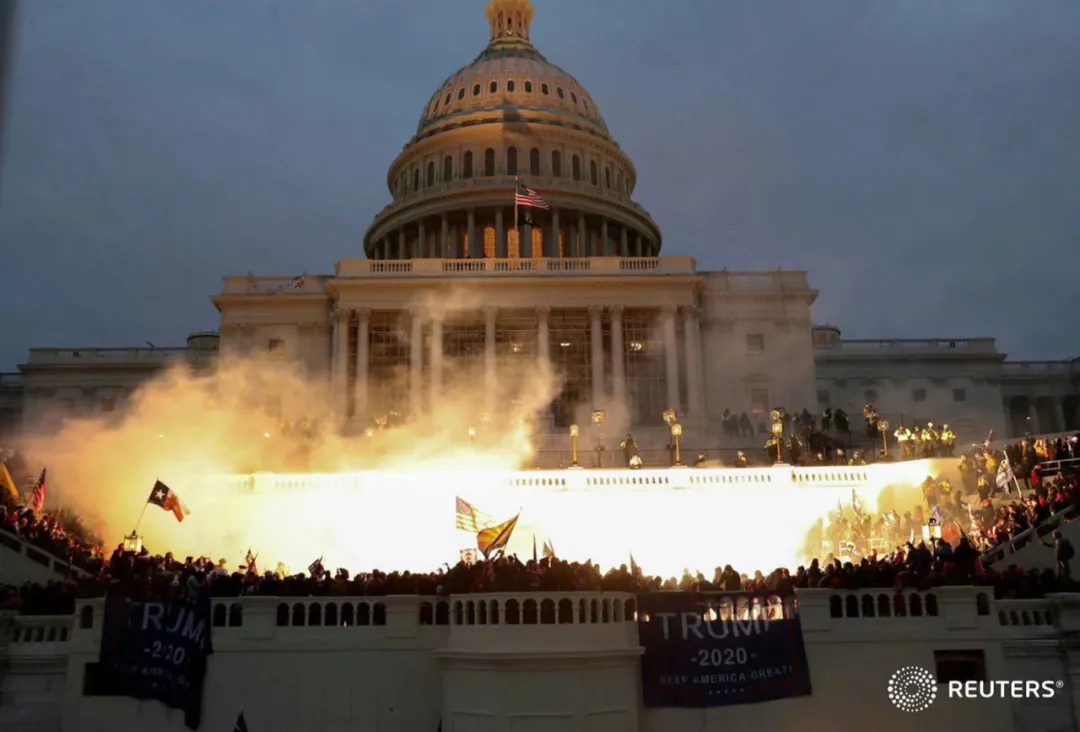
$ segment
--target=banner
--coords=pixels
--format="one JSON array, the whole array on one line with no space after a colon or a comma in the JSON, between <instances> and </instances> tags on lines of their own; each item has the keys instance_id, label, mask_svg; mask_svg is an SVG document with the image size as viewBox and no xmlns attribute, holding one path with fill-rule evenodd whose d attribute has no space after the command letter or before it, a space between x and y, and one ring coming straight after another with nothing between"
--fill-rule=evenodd
<instances>
[{"instance_id":1,"label":"banner","mask_svg":"<svg viewBox=\"0 0 1080 732\"><path fill-rule=\"evenodd\" d=\"M713 593L661 592L638 596L639 640L644 649L642 660L642 684L644 705L648 707L706 707L760 702L811 694L809 670L793 592L783 595L768 591Z\"/></svg>"},{"instance_id":2,"label":"banner","mask_svg":"<svg viewBox=\"0 0 1080 732\"><path fill-rule=\"evenodd\" d=\"M208 598L190 601L180 600L133 600L120 595L107 596L99 664L103 685L109 694L162 701L167 707L185 710L185 722L189 729L197 729L201 720L202 690L209 655L213 652L211 640L211 606Z\"/></svg>"}]
</instances>

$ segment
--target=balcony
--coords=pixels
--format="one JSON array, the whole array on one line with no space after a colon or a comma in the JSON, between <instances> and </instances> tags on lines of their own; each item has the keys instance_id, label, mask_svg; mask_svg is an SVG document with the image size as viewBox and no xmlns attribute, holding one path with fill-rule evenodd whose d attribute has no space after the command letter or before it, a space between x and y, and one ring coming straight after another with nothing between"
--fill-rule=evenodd
<instances>
[{"instance_id":1,"label":"balcony","mask_svg":"<svg viewBox=\"0 0 1080 732\"><path fill-rule=\"evenodd\" d=\"M936 357L967 357L988 355L992 356L999 355L993 338L975 338L971 339L865 339L841 340L830 343L815 343L815 351L818 356L833 357L880 357L925 355Z\"/></svg>"},{"instance_id":2,"label":"balcony","mask_svg":"<svg viewBox=\"0 0 1080 732\"><path fill-rule=\"evenodd\" d=\"M162 366L173 364L207 365L216 363L218 354L214 351L177 347L173 348L98 348L76 349L36 348L30 350L30 355L27 365L31 367L44 366L63 366L82 367L105 366Z\"/></svg>"},{"instance_id":3,"label":"balcony","mask_svg":"<svg viewBox=\"0 0 1080 732\"><path fill-rule=\"evenodd\" d=\"M1068 376L1075 372L1080 374L1080 366L1072 361L1017 361L1003 363L1005 377L1020 378L1034 378L1041 379L1056 376Z\"/></svg>"},{"instance_id":4,"label":"balcony","mask_svg":"<svg viewBox=\"0 0 1080 732\"><path fill-rule=\"evenodd\" d=\"M0 389L20 389L24 386L24 382L22 374L18 373L0 373Z\"/></svg>"}]
</instances>

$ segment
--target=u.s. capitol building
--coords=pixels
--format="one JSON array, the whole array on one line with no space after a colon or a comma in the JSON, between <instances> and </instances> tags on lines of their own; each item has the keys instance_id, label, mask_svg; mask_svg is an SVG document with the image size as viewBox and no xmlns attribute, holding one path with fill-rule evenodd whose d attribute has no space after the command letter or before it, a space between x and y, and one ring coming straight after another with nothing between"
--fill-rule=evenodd
<instances>
[{"instance_id":1,"label":"u.s. capitol building","mask_svg":"<svg viewBox=\"0 0 1080 732\"><path fill-rule=\"evenodd\" d=\"M494 2L487 8L490 42L473 62L450 75L426 102L414 134L386 172L391 203L375 216L363 240L363 257L341 259L330 274L280 277L228 277L213 302L220 313L220 334L195 335L186 348L34 348L18 374L0 374L0 426L118 410L135 387L172 360L212 369L219 352L239 352L289 360L328 380L328 396L344 425L361 426L390 410L418 416L452 386L465 361L487 388L497 384L501 370L534 362L551 367L563 385L541 421L541 432L560 434L597 408L644 440L667 441L660 414L676 407L693 448L729 445L720 428L723 412L747 413L757 428L773 407L846 410L856 418L868 402L893 423L948 422L961 440L982 439L991 428L1008 435L1080 428L1080 362L1008 362L990 337L907 340L844 340L838 327L813 325L812 306L817 296L803 271L700 271L692 258L668 251L659 226L633 197L638 172L613 137L595 99L570 74L548 61L531 42L532 5L521 0ZM535 191L550 208L515 207L515 180ZM449 301L461 306L434 310L430 304Z\"/></svg>"}]
</instances>

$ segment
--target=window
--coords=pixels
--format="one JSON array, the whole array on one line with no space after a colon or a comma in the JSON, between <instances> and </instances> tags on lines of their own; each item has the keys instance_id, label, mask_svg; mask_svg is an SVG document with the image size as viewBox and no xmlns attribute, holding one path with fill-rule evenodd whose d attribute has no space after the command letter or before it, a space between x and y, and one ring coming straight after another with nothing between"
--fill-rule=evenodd
<instances>
[{"instance_id":1,"label":"window","mask_svg":"<svg viewBox=\"0 0 1080 732\"><path fill-rule=\"evenodd\" d=\"M611 168L606 166L605 169L605 188L611 189L612 185Z\"/></svg>"},{"instance_id":2,"label":"window","mask_svg":"<svg viewBox=\"0 0 1080 732\"><path fill-rule=\"evenodd\" d=\"M472 178L472 152L467 152L461 166L461 178Z\"/></svg>"},{"instance_id":3,"label":"window","mask_svg":"<svg viewBox=\"0 0 1080 732\"><path fill-rule=\"evenodd\" d=\"M541 88L541 92L544 96L549 94L549 87L546 83L542 83Z\"/></svg>"},{"instance_id":4,"label":"window","mask_svg":"<svg viewBox=\"0 0 1080 732\"><path fill-rule=\"evenodd\" d=\"M582 97L582 103L586 111L587 110L589 109L589 105L587 99L584 98L586 97Z\"/></svg>"},{"instance_id":5,"label":"window","mask_svg":"<svg viewBox=\"0 0 1080 732\"><path fill-rule=\"evenodd\" d=\"M275 339L277 338L268 340L268 354L273 357L280 357L284 355L285 351L285 343L283 339Z\"/></svg>"},{"instance_id":6,"label":"window","mask_svg":"<svg viewBox=\"0 0 1080 732\"><path fill-rule=\"evenodd\" d=\"M429 161L427 168L426 183L427 187L433 187L435 182L435 165L433 161Z\"/></svg>"},{"instance_id":7,"label":"window","mask_svg":"<svg viewBox=\"0 0 1080 732\"><path fill-rule=\"evenodd\" d=\"M507 91L511 93L515 91L515 82L512 80L508 80L506 84L507 88Z\"/></svg>"},{"instance_id":8,"label":"window","mask_svg":"<svg viewBox=\"0 0 1080 732\"><path fill-rule=\"evenodd\" d=\"M764 335L760 334L748 334L746 337L747 349L749 352L756 353L764 352L765 348L764 339Z\"/></svg>"},{"instance_id":9,"label":"window","mask_svg":"<svg viewBox=\"0 0 1080 732\"><path fill-rule=\"evenodd\" d=\"M817 400L819 405L829 405L831 400L831 396L829 390L817 390Z\"/></svg>"},{"instance_id":10,"label":"window","mask_svg":"<svg viewBox=\"0 0 1080 732\"><path fill-rule=\"evenodd\" d=\"M420 186L420 172L417 167L413 172L413 192L418 191Z\"/></svg>"},{"instance_id":11,"label":"window","mask_svg":"<svg viewBox=\"0 0 1080 732\"><path fill-rule=\"evenodd\" d=\"M597 164L595 160L590 160L590 183L595 186L598 185L598 168Z\"/></svg>"},{"instance_id":12,"label":"window","mask_svg":"<svg viewBox=\"0 0 1080 732\"><path fill-rule=\"evenodd\" d=\"M507 150L507 159L506 161L507 175L513 176L517 175L517 152L516 147L509 147Z\"/></svg>"},{"instance_id":13,"label":"window","mask_svg":"<svg viewBox=\"0 0 1080 732\"><path fill-rule=\"evenodd\" d=\"M497 92L498 86L498 82L496 81L491 81L489 87L489 91L493 94Z\"/></svg>"},{"instance_id":14,"label":"window","mask_svg":"<svg viewBox=\"0 0 1080 732\"><path fill-rule=\"evenodd\" d=\"M487 177L493 177L495 174L495 151L490 148L485 151L484 174Z\"/></svg>"},{"instance_id":15,"label":"window","mask_svg":"<svg viewBox=\"0 0 1080 732\"><path fill-rule=\"evenodd\" d=\"M581 181L581 171L580 158L576 155L572 155L572 177L574 181Z\"/></svg>"},{"instance_id":16,"label":"window","mask_svg":"<svg viewBox=\"0 0 1080 732\"><path fill-rule=\"evenodd\" d=\"M867 390L864 394L865 403L871 405L875 404L878 400L878 393L874 390Z\"/></svg>"},{"instance_id":17,"label":"window","mask_svg":"<svg viewBox=\"0 0 1080 732\"><path fill-rule=\"evenodd\" d=\"M966 402L966 389L953 389L953 402Z\"/></svg>"},{"instance_id":18,"label":"window","mask_svg":"<svg viewBox=\"0 0 1080 732\"><path fill-rule=\"evenodd\" d=\"M557 97L560 99L565 99L565 96L564 91L561 87L557 87L556 89Z\"/></svg>"},{"instance_id":19,"label":"window","mask_svg":"<svg viewBox=\"0 0 1080 732\"><path fill-rule=\"evenodd\" d=\"M750 390L749 396L751 412L756 416L762 417L770 411L769 393L767 389L757 388Z\"/></svg>"},{"instance_id":20,"label":"window","mask_svg":"<svg viewBox=\"0 0 1080 732\"><path fill-rule=\"evenodd\" d=\"M571 99L574 104L577 104L577 98L575 93L571 91Z\"/></svg>"},{"instance_id":21,"label":"window","mask_svg":"<svg viewBox=\"0 0 1080 732\"><path fill-rule=\"evenodd\" d=\"M557 178L562 177L561 158L561 153L558 151L552 151L552 176Z\"/></svg>"},{"instance_id":22,"label":"window","mask_svg":"<svg viewBox=\"0 0 1080 732\"><path fill-rule=\"evenodd\" d=\"M524 84L524 89L526 93L532 93L533 89L532 84L532 82L527 80Z\"/></svg>"},{"instance_id":23,"label":"window","mask_svg":"<svg viewBox=\"0 0 1080 732\"><path fill-rule=\"evenodd\" d=\"M472 93L474 97L479 95L480 93L481 88L480 84L475 84Z\"/></svg>"},{"instance_id":24,"label":"window","mask_svg":"<svg viewBox=\"0 0 1080 732\"><path fill-rule=\"evenodd\" d=\"M116 403L116 399L111 397L107 397L102 399L101 404L101 410L104 412L111 412L115 411Z\"/></svg>"},{"instance_id":25,"label":"window","mask_svg":"<svg viewBox=\"0 0 1080 732\"><path fill-rule=\"evenodd\" d=\"M461 87L458 92L457 97L458 100L462 100L464 98L465 92L465 88Z\"/></svg>"},{"instance_id":26,"label":"window","mask_svg":"<svg viewBox=\"0 0 1080 732\"><path fill-rule=\"evenodd\" d=\"M444 100L444 106L449 106L451 99L451 93L448 92L445 97Z\"/></svg>"},{"instance_id":27,"label":"window","mask_svg":"<svg viewBox=\"0 0 1080 732\"><path fill-rule=\"evenodd\" d=\"M913 392L913 401L919 403L926 401L926 389L914 389Z\"/></svg>"},{"instance_id":28,"label":"window","mask_svg":"<svg viewBox=\"0 0 1080 732\"><path fill-rule=\"evenodd\" d=\"M453 168L453 157L448 155L444 158L443 171L443 182L449 182L452 180Z\"/></svg>"},{"instance_id":29,"label":"window","mask_svg":"<svg viewBox=\"0 0 1080 732\"><path fill-rule=\"evenodd\" d=\"M954 681L963 682L973 681L978 682L987 680L985 653L982 649L971 649L969 650L956 650L934 651L935 675L938 684L947 684Z\"/></svg>"},{"instance_id":30,"label":"window","mask_svg":"<svg viewBox=\"0 0 1080 732\"><path fill-rule=\"evenodd\" d=\"M530 175L537 176L541 175L540 155L540 151L537 147L530 150Z\"/></svg>"}]
</instances>

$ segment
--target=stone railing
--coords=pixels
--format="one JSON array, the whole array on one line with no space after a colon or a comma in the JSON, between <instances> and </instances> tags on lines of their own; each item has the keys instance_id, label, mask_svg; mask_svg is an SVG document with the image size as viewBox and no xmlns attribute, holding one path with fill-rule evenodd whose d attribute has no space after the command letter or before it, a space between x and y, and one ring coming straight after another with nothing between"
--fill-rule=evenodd
<instances>
[{"instance_id":1,"label":"stone railing","mask_svg":"<svg viewBox=\"0 0 1080 732\"><path fill-rule=\"evenodd\" d=\"M177 347L175 348L98 348L76 349L36 348L30 349L29 365L76 365L80 366L107 365L146 365L151 366L175 363L207 364L216 362L219 354L215 351Z\"/></svg>"},{"instance_id":2,"label":"stone railing","mask_svg":"<svg viewBox=\"0 0 1080 732\"><path fill-rule=\"evenodd\" d=\"M0 388L21 388L24 384L23 375L20 373L0 373Z\"/></svg>"},{"instance_id":3,"label":"stone railing","mask_svg":"<svg viewBox=\"0 0 1080 732\"><path fill-rule=\"evenodd\" d=\"M809 289L806 273L802 271L781 271L767 272L731 272L725 271L708 273L709 291L726 291L745 292L764 291L775 292L788 291L795 292Z\"/></svg>"},{"instance_id":4,"label":"stone railing","mask_svg":"<svg viewBox=\"0 0 1080 732\"><path fill-rule=\"evenodd\" d=\"M846 339L828 343L816 343L814 347L818 352L836 352L846 356L864 354L870 356L889 355L899 353L932 353L940 355L949 355L957 352L964 355L977 354L998 354L994 338L976 338L972 339Z\"/></svg>"},{"instance_id":5,"label":"stone railing","mask_svg":"<svg viewBox=\"0 0 1080 732\"><path fill-rule=\"evenodd\" d=\"M77 567L73 566L69 568L67 561L61 559L35 545L22 536L7 530L0 530L0 547L23 556L28 561L46 570L65 576L69 571L76 576L85 576L89 573ZM11 559L6 559L7 563L11 563ZM8 567L9 573L12 568Z\"/></svg>"},{"instance_id":6,"label":"stone railing","mask_svg":"<svg viewBox=\"0 0 1080 732\"><path fill-rule=\"evenodd\" d=\"M1003 363L1004 375L1008 377L1027 377L1040 378L1053 375L1068 375L1075 369L1080 373L1080 366L1076 365L1070 361L1016 361Z\"/></svg>"}]
</instances>

